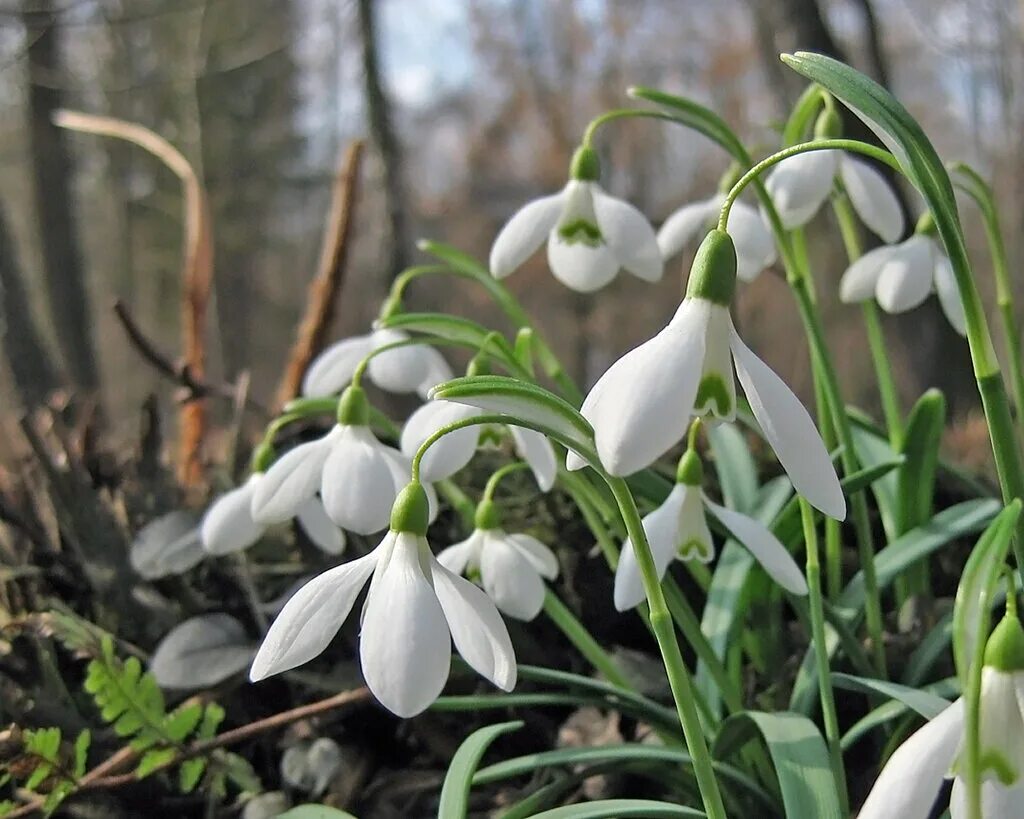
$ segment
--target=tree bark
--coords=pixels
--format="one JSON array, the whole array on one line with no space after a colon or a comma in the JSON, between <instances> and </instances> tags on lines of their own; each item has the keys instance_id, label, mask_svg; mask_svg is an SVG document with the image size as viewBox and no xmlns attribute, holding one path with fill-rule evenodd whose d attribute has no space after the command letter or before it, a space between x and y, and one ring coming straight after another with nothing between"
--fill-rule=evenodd
<instances>
[{"instance_id":1,"label":"tree bark","mask_svg":"<svg viewBox=\"0 0 1024 819\"><path fill-rule=\"evenodd\" d=\"M74 386L91 391L98 386L98 374L90 328L91 314L74 214L72 207L71 166L65 134L51 123L51 116L60 106L61 55L57 28L52 25L53 0L33 0L25 4L23 14L27 36L32 44L28 51L28 107L31 163L34 180L35 204L44 269L43 281L58 347L68 376Z\"/></svg>"}]
</instances>

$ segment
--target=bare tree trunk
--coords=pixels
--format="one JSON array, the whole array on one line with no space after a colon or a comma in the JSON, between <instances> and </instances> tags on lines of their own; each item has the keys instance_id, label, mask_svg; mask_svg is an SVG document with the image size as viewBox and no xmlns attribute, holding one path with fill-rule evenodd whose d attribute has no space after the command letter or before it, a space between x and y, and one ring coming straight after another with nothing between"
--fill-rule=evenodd
<instances>
[{"instance_id":1,"label":"bare tree trunk","mask_svg":"<svg viewBox=\"0 0 1024 819\"><path fill-rule=\"evenodd\" d=\"M0 207L0 340L18 396L23 406L29 408L42 404L49 393L58 383L56 372L31 313L24 287L13 240L7 228L6 216Z\"/></svg>"},{"instance_id":2,"label":"bare tree trunk","mask_svg":"<svg viewBox=\"0 0 1024 819\"><path fill-rule=\"evenodd\" d=\"M30 149L35 191L35 202L44 270L45 291L59 349L68 375L75 386L89 390L98 387L98 375L90 329L91 314L75 220L72 206L71 167L65 134L51 123L51 115L60 105L60 51L57 28L52 25L52 0L34 0L25 4L24 19L28 38L32 44L28 52L28 84L27 99L30 124Z\"/></svg>"},{"instance_id":3,"label":"bare tree trunk","mask_svg":"<svg viewBox=\"0 0 1024 819\"><path fill-rule=\"evenodd\" d=\"M376 8L379 0L358 0L358 9L367 112L371 138L380 160L387 224L385 240L387 248L387 270L391 279L406 267L406 213L403 204L402 160L400 147L393 126L390 102L383 87L377 49Z\"/></svg>"},{"instance_id":4,"label":"bare tree trunk","mask_svg":"<svg viewBox=\"0 0 1024 819\"><path fill-rule=\"evenodd\" d=\"M888 61L885 54L879 22L872 5L871 0L856 0L856 4L860 7L865 29L865 38L870 68L870 72L875 80L884 86L889 86L889 78Z\"/></svg>"}]
</instances>

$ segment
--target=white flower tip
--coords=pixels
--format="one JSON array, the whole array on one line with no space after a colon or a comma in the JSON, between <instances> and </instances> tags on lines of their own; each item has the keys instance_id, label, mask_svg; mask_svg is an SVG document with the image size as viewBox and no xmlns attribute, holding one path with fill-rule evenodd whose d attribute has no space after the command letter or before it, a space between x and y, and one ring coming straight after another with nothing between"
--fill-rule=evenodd
<instances>
[{"instance_id":1,"label":"white flower tip","mask_svg":"<svg viewBox=\"0 0 1024 819\"><path fill-rule=\"evenodd\" d=\"M422 237L415 240L415 245L418 250L424 251L428 251L432 244L431 240Z\"/></svg>"},{"instance_id":2,"label":"white flower tip","mask_svg":"<svg viewBox=\"0 0 1024 819\"><path fill-rule=\"evenodd\" d=\"M571 449L566 452L565 466L568 471L576 471L587 465L587 461Z\"/></svg>"}]
</instances>

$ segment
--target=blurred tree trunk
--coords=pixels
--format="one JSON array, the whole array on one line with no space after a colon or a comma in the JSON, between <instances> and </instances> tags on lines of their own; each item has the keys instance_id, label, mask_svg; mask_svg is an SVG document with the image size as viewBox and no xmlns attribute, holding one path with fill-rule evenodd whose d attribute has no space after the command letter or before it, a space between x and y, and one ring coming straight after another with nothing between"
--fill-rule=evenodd
<instances>
[{"instance_id":1,"label":"blurred tree trunk","mask_svg":"<svg viewBox=\"0 0 1024 819\"><path fill-rule=\"evenodd\" d=\"M889 76L888 61L884 50L879 22L873 8L871 0L855 0L855 4L859 7L862 15L865 33L865 43L870 66L869 72L881 85L889 87Z\"/></svg>"},{"instance_id":2,"label":"blurred tree trunk","mask_svg":"<svg viewBox=\"0 0 1024 819\"><path fill-rule=\"evenodd\" d=\"M23 6L24 22L29 42L27 102L30 132L29 147L34 181L35 203L43 262L45 291L57 342L69 378L75 386L89 390L98 387L98 375L90 329L89 293L85 283L82 259L72 206L71 166L65 133L51 123L52 112L60 107L61 58L58 28L52 24L53 0L27 0Z\"/></svg>"},{"instance_id":3,"label":"blurred tree trunk","mask_svg":"<svg viewBox=\"0 0 1024 819\"><path fill-rule=\"evenodd\" d=\"M378 0L358 0L358 10L366 106L371 138L379 159L387 224L384 241L387 251L386 268L391 279L406 267L407 252L405 243L407 216L404 204L405 191L402 179L402 162L401 149L394 130L391 105L383 85L378 55L377 27L376 18Z\"/></svg>"},{"instance_id":4,"label":"blurred tree trunk","mask_svg":"<svg viewBox=\"0 0 1024 819\"><path fill-rule=\"evenodd\" d=\"M8 229L4 210L0 206L0 337L3 341L2 347L22 406L29 408L42 404L49 393L58 383L55 369L33 319L23 283L13 239Z\"/></svg>"}]
</instances>

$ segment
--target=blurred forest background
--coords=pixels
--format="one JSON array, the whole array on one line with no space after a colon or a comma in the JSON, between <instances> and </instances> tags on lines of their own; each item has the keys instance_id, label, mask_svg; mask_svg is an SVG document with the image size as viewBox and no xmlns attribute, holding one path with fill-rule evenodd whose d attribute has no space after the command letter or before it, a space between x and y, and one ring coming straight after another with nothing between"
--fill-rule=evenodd
<instances>
[{"instance_id":1,"label":"blurred forest background","mask_svg":"<svg viewBox=\"0 0 1024 819\"><path fill-rule=\"evenodd\" d=\"M625 87L640 83L692 96L721 113L758 153L767 153L803 82L777 60L778 52L805 48L839 56L888 85L920 120L945 159L966 159L995 182L1014 265L1024 255L1024 5L1014 0L311 0L0 0L0 282L3 288L0 408L10 417L62 386L97 395L113 428L135 429L139 406L154 391L169 406L173 392L127 343L110 306L120 298L151 340L174 356L180 354L181 184L158 160L126 142L54 128L52 110L67 108L138 122L166 138L193 164L208 192L213 228L213 292L208 331L210 377L230 382L249 369L255 398L270 402L314 276L338 158L353 138L366 137L367 149L334 336L365 332L393 275L418 258L417 237L440 238L484 259L497 229L523 201L563 186L569 157L586 123L601 111L627 103ZM658 329L674 308L690 259L674 260L656 287L625 276L596 296L575 295L549 277L542 254L509 281L577 378L590 384L619 353ZM647 120L606 127L600 137L606 187L640 206L656 224L683 202L712 193L728 163L720 150L697 135ZM885 323L906 399L933 385L947 390L955 414L967 415L976 401L964 342L949 329L932 298L914 313ZM836 286L845 264L836 228L822 215L812 231L810 248L832 345L851 399L875 410L872 374L858 310L836 304ZM808 401L812 399L806 349L788 289L771 273L740 290L738 318L748 339ZM410 309L440 309L498 322L481 292L433 277L410 290ZM980 286L994 314L994 294L980 220L970 204L961 203ZM921 201L905 187L906 204L915 217Z\"/></svg>"}]
</instances>

